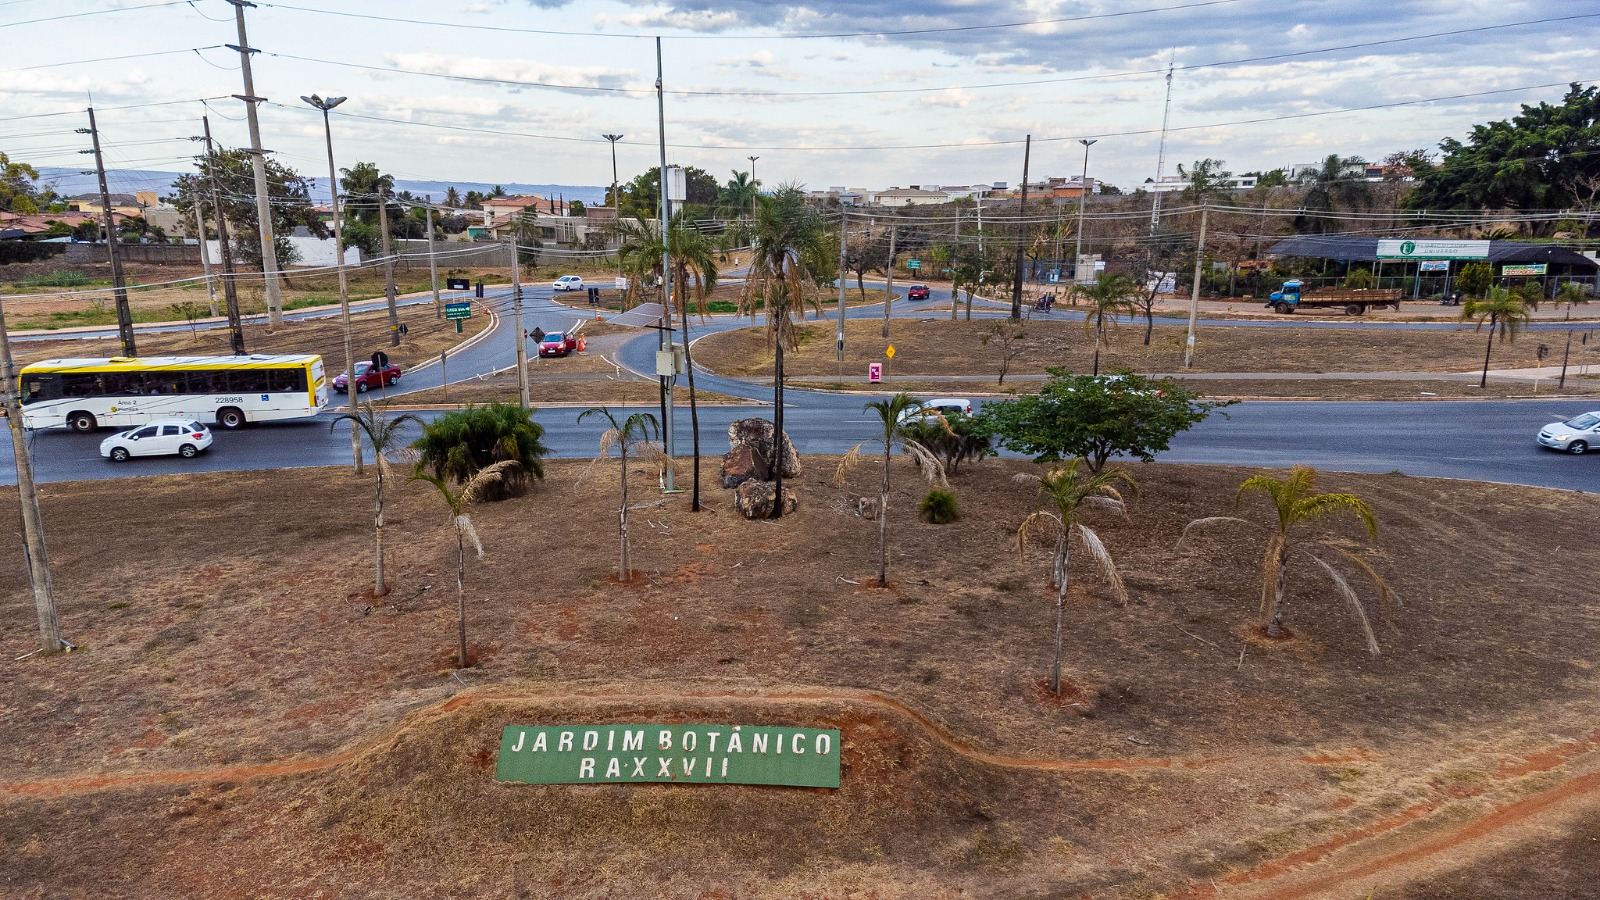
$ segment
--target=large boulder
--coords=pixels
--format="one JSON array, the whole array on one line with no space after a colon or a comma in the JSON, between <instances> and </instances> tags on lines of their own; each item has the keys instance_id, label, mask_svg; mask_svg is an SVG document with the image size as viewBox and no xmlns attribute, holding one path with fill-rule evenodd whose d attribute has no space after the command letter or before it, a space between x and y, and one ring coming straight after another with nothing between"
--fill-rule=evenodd
<instances>
[{"instance_id":1,"label":"large boulder","mask_svg":"<svg viewBox=\"0 0 1600 900\"><path fill-rule=\"evenodd\" d=\"M776 488L774 483L754 480L748 480L738 485L734 492L734 506L746 519L762 519L771 517L776 496ZM794 512L797 507L797 497L789 488L783 488L783 510L785 514Z\"/></svg>"},{"instance_id":2,"label":"large boulder","mask_svg":"<svg viewBox=\"0 0 1600 900\"><path fill-rule=\"evenodd\" d=\"M777 467L773 464L776 457L776 427L771 421L757 417L733 421L728 428L731 450L748 447L759 467L768 472L761 480L773 478ZM798 454L791 439L786 434L783 443L782 476L787 479L798 477L801 473Z\"/></svg>"},{"instance_id":3,"label":"large boulder","mask_svg":"<svg viewBox=\"0 0 1600 900\"><path fill-rule=\"evenodd\" d=\"M751 480L768 481L770 472L765 460L758 457L751 446L737 446L723 456L720 473L722 486L726 488L734 488L743 482Z\"/></svg>"}]
</instances>

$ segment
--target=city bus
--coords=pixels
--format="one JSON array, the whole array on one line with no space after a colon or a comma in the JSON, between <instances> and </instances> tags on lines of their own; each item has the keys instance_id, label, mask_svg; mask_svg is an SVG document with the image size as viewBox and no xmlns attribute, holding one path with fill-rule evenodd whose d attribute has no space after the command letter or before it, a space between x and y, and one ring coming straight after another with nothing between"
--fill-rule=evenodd
<instances>
[{"instance_id":1,"label":"city bus","mask_svg":"<svg viewBox=\"0 0 1600 900\"><path fill-rule=\"evenodd\" d=\"M214 423L231 430L252 422L313 417L328 405L328 388L320 355L242 355L234 356L52 359L27 365L19 375L23 425L30 429L68 425L76 432L89 432L103 426L126 427L144 424L156 418L182 418Z\"/></svg>"}]
</instances>

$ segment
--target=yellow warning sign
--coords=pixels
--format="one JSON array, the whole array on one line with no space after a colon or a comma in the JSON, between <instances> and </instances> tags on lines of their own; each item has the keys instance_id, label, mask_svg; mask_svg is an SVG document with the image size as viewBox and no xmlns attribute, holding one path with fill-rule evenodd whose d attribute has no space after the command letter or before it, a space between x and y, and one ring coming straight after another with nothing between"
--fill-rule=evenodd
<instances>
[{"instance_id":1,"label":"yellow warning sign","mask_svg":"<svg viewBox=\"0 0 1600 900\"><path fill-rule=\"evenodd\" d=\"M889 345L886 350L886 356L892 359L894 356L896 351L893 345Z\"/></svg>"}]
</instances>

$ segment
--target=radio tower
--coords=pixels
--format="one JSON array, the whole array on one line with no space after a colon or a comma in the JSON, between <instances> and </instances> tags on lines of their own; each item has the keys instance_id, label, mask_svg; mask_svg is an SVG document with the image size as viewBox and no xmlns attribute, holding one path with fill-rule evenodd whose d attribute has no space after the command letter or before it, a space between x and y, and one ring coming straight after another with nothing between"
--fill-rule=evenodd
<instances>
[{"instance_id":1,"label":"radio tower","mask_svg":"<svg viewBox=\"0 0 1600 900\"><path fill-rule=\"evenodd\" d=\"M1161 195L1160 184L1164 173L1165 145L1169 123L1173 68L1174 60L1169 60L1169 69L1165 77L1166 83L1166 94L1161 135L1158 153L1158 163L1150 226L1152 235L1158 230L1161 205Z\"/></svg>"}]
</instances>

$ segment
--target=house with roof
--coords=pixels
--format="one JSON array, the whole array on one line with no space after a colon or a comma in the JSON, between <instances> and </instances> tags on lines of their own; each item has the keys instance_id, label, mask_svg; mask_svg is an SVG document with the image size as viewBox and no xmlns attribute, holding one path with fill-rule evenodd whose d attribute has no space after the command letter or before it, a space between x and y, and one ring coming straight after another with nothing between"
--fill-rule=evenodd
<instances>
[{"instance_id":1,"label":"house with roof","mask_svg":"<svg viewBox=\"0 0 1600 900\"><path fill-rule=\"evenodd\" d=\"M112 211L118 215L129 216L139 216L144 214L144 206L135 195L115 193L108 195ZM94 192L76 195L65 199L70 211L99 215L103 209L101 193Z\"/></svg>"},{"instance_id":2,"label":"house with roof","mask_svg":"<svg viewBox=\"0 0 1600 900\"><path fill-rule=\"evenodd\" d=\"M942 190L927 190L918 185L914 185L908 188L893 188L875 193L871 202L875 205L883 207L896 208L918 205L935 205L949 202L950 196Z\"/></svg>"}]
</instances>

